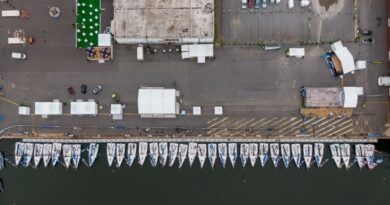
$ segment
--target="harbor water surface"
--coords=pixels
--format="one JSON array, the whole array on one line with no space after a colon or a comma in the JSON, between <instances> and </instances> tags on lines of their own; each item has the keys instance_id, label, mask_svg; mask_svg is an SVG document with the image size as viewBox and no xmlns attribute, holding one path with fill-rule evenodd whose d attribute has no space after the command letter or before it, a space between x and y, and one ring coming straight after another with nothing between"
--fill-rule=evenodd
<instances>
[{"instance_id":1,"label":"harbor water surface","mask_svg":"<svg viewBox=\"0 0 390 205\"><path fill-rule=\"evenodd\" d=\"M14 167L8 162L6 169L0 171L0 176L3 180L5 191L0 194L0 205L83 205L92 204L96 205L123 204L182 204L195 204L308 204L325 205L332 204L355 204L390 205L390 164L388 158L378 167L370 171L366 169L359 170L356 164L348 170L335 168L333 161L329 160L323 167L318 168L314 165L308 170L302 165L298 170L292 162L287 170L281 161L276 169L269 160L263 169L258 161L253 169L248 162L244 169L238 161L234 170L229 163L224 170L218 160L213 171L207 161L204 168L200 169L198 160L190 169L187 159L183 168L171 167L151 167L149 161L145 161L145 165L141 167L135 162L130 169L125 162L120 169L114 167L108 168L105 152L105 146L101 146L97 160L92 168L88 168L82 162L77 170L71 168L67 171L62 165L45 168L41 166L37 169L32 168ZM0 149L6 153L6 157L13 161L13 155L14 141L1 141ZM86 160L86 151L82 156Z\"/></svg>"}]
</instances>

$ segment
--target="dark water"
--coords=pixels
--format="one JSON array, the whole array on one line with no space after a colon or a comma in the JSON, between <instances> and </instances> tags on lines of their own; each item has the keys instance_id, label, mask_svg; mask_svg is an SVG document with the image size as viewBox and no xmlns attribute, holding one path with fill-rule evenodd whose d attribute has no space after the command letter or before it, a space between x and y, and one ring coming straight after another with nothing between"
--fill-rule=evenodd
<instances>
[{"instance_id":1,"label":"dark water","mask_svg":"<svg viewBox=\"0 0 390 205\"><path fill-rule=\"evenodd\" d=\"M142 168L137 165L131 168L124 164L121 169L108 168L106 158L102 155L96 162L93 168L89 169L81 162L78 170L71 169L67 170L61 166L46 169L41 167L36 170L32 168L12 167L9 163L5 170L0 171L0 177L4 180L5 192L0 195L0 205L16 204L21 205L82 205L91 204L95 205L126 204L159 204L163 205L182 204L194 205L209 204L296 204L335 205L339 204L370 205L390 205L390 165L389 160L372 171L360 170L355 166L348 170L335 168L332 161L328 161L322 168L313 167L308 171L302 166L298 171L292 163L287 171L280 161L279 168L275 169L269 160L265 168L261 168L259 164L254 168L248 166L244 169L236 164L235 170L228 166L224 169L218 164L213 172L206 161L205 168L201 170L196 160L194 168L188 168L188 163L183 169L173 168L152 168L147 160ZM13 142L1 140L0 149L9 154L13 154ZM101 147L100 153L105 152Z\"/></svg>"}]
</instances>

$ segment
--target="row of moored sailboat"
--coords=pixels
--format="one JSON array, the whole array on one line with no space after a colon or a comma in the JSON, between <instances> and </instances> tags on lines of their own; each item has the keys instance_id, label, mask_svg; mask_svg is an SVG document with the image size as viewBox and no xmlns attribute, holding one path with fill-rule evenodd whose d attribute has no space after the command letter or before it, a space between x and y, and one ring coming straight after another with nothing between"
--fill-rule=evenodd
<instances>
[{"instance_id":1,"label":"row of moored sailboat","mask_svg":"<svg viewBox=\"0 0 390 205\"><path fill-rule=\"evenodd\" d=\"M109 166L113 166L114 162L119 168L125 160L130 167L136 159L141 166L142 166L149 155L150 164L155 168L159 162L163 166L168 166L172 167L177 159L179 168L183 166L184 162L188 157L189 165L192 166L197 156L201 168L203 167L207 158L212 168L214 167L218 157L223 167L225 167L228 160L234 168L238 157L240 158L241 164L244 168L248 160L253 168L260 157L260 163L263 168L270 157L274 166L277 167L281 159L287 169L292 160L298 169L303 163L309 169L314 161L319 168L324 164L324 150L325 146L323 143L307 144L269 143L243 143L239 144L235 143L180 143L152 142L153 143L142 142L137 143L107 143L106 153ZM59 160L61 153L63 158L65 167L78 167L81 155L81 144L69 144L53 143L37 144L17 142L15 146L15 165L21 164L26 167L29 166L33 158L33 166L38 167L41 160L46 168L51 161L54 167ZM369 169L374 168L377 164L374 159L375 146L371 144L355 144L355 161L351 162L351 149L350 144L331 144L330 147L332 157L337 167L340 168L344 165L347 168L351 167L356 160L359 168L363 168L366 164ZM92 166L97 157L99 150L99 144L90 142L88 152L88 166Z\"/></svg>"}]
</instances>

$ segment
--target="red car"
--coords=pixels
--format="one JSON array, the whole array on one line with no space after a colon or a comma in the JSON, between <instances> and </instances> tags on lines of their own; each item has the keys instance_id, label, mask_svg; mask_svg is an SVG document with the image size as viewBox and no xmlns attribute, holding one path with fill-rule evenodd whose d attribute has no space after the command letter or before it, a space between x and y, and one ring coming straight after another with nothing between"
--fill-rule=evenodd
<instances>
[{"instance_id":1,"label":"red car","mask_svg":"<svg viewBox=\"0 0 390 205\"><path fill-rule=\"evenodd\" d=\"M248 8L251 9L254 7L254 0L248 0Z\"/></svg>"},{"instance_id":2,"label":"red car","mask_svg":"<svg viewBox=\"0 0 390 205\"><path fill-rule=\"evenodd\" d=\"M73 87L71 86L67 88L68 93L71 95L75 95L75 92Z\"/></svg>"}]
</instances>

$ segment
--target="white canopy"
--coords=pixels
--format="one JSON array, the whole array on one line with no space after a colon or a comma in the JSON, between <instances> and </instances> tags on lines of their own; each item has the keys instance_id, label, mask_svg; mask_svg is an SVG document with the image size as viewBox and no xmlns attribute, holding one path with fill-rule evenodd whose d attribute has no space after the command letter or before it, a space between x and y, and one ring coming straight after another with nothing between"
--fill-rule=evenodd
<instances>
[{"instance_id":1,"label":"white canopy","mask_svg":"<svg viewBox=\"0 0 390 205\"><path fill-rule=\"evenodd\" d=\"M337 41L331 45L331 48L338 58L340 60L343 71L343 74L348 74L346 73L352 72L356 70L354 59L352 55L349 50L345 47L343 45L341 41Z\"/></svg>"},{"instance_id":2,"label":"white canopy","mask_svg":"<svg viewBox=\"0 0 390 205\"><path fill-rule=\"evenodd\" d=\"M343 107L346 108L356 108L358 103L358 97L359 95L363 95L363 87L343 87L344 93L344 100Z\"/></svg>"},{"instance_id":3,"label":"white canopy","mask_svg":"<svg viewBox=\"0 0 390 205\"><path fill-rule=\"evenodd\" d=\"M71 107L70 114L73 115L97 115L98 111L98 107L96 102L92 101L78 101L74 102L71 102Z\"/></svg>"},{"instance_id":4,"label":"white canopy","mask_svg":"<svg viewBox=\"0 0 390 205\"><path fill-rule=\"evenodd\" d=\"M106 34L102 33L104 34L98 34L98 46L111 46L112 44L111 40L111 36L110 34Z\"/></svg>"},{"instance_id":5,"label":"white canopy","mask_svg":"<svg viewBox=\"0 0 390 205\"><path fill-rule=\"evenodd\" d=\"M61 102L35 102L35 115L40 115L44 116L53 115L62 115L62 111L63 105Z\"/></svg>"},{"instance_id":6,"label":"white canopy","mask_svg":"<svg viewBox=\"0 0 390 205\"><path fill-rule=\"evenodd\" d=\"M175 117L178 109L178 105L176 102L176 89L152 88L142 88L138 90L138 113L143 117Z\"/></svg>"},{"instance_id":7,"label":"white canopy","mask_svg":"<svg viewBox=\"0 0 390 205\"><path fill-rule=\"evenodd\" d=\"M212 57L214 56L213 49L213 44L195 44L191 45L182 45L181 47L182 55L182 59L192 58L196 58L198 59L198 63L205 63L205 58L208 57Z\"/></svg>"},{"instance_id":8,"label":"white canopy","mask_svg":"<svg viewBox=\"0 0 390 205\"><path fill-rule=\"evenodd\" d=\"M289 48L288 55L289 56L295 57L302 58L305 56L305 48Z\"/></svg>"},{"instance_id":9,"label":"white canopy","mask_svg":"<svg viewBox=\"0 0 390 205\"><path fill-rule=\"evenodd\" d=\"M21 115L30 115L30 107L23 106L19 106L18 109L18 114Z\"/></svg>"},{"instance_id":10,"label":"white canopy","mask_svg":"<svg viewBox=\"0 0 390 205\"><path fill-rule=\"evenodd\" d=\"M114 120L119 120L123 119L123 106L120 104L111 104L111 105L110 109L111 107L110 113L112 116Z\"/></svg>"}]
</instances>

